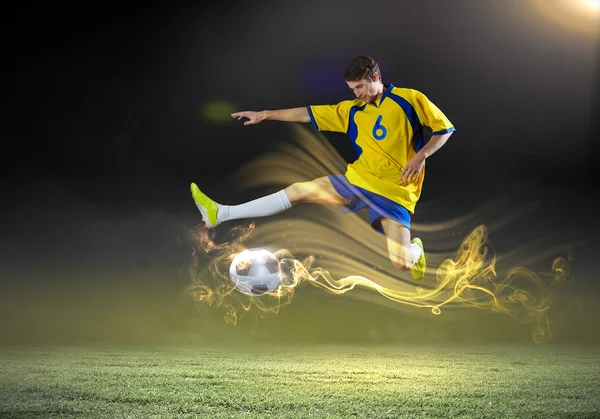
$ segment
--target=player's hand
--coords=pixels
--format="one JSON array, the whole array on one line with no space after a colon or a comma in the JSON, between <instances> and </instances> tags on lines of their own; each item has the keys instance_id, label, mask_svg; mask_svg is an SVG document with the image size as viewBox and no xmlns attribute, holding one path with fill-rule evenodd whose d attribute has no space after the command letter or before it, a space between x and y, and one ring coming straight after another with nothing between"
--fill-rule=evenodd
<instances>
[{"instance_id":1,"label":"player's hand","mask_svg":"<svg viewBox=\"0 0 600 419\"><path fill-rule=\"evenodd\" d=\"M418 180L420 173L422 170L425 162L425 158L420 156L417 154L408 162L402 171L400 175L402 184L407 185Z\"/></svg>"},{"instance_id":2,"label":"player's hand","mask_svg":"<svg viewBox=\"0 0 600 419\"><path fill-rule=\"evenodd\" d=\"M248 120L244 122L244 125L250 125L257 124L263 121L266 117L264 112L247 111L243 111L241 112L232 113L231 116L239 120L243 118L247 118Z\"/></svg>"}]
</instances>

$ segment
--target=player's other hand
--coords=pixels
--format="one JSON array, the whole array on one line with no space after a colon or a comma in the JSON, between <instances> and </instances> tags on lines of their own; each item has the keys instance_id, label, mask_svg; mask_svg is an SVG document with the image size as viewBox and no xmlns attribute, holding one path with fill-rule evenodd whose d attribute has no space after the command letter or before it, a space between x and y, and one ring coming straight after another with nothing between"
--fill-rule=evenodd
<instances>
[{"instance_id":1,"label":"player's other hand","mask_svg":"<svg viewBox=\"0 0 600 419\"><path fill-rule=\"evenodd\" d=\"M402 171L400 175L402 184L407 185L413 182L417 182L420 174L423 168L426 159L422 157L417 154L410 160L408 162Z\"/></svg>"},{"instance_id":2,"label":"player's other hand","mask_svg":"<svg viewBox=\"0 0 600 419\"><path fill-rule=\"evenodd\" d=\"M261 122L266 118L264 112L246 111L239 112L233 113L232 112L231 116L239 120L243 118L248 119L244 123L244 125L250 125L257 124Z\"/></svg>"}]
</instances>

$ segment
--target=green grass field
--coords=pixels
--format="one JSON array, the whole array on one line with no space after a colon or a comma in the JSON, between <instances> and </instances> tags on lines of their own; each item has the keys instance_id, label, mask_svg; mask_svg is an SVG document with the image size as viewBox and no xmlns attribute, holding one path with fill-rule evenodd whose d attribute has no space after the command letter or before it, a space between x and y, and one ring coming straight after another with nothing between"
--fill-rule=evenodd
<instances>
[{"instance_id":1,"label":"green grass field","mask_svg":"<svg viewBox=\"0 0 600 419\"><path fill-rule=\"evenodd\" d=\"M6 347L0 348L0 417L21 418L376 418L600 418L600 348L563 346L440 346L347 346L212 348L148 347Z\"/></svg>"}]
</instances>

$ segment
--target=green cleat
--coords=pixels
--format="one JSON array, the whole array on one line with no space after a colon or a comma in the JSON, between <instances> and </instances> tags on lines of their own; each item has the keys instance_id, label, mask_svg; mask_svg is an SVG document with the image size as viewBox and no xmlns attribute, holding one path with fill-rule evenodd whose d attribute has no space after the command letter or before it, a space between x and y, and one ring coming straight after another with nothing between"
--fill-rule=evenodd
<instances>
[{"instance_id":1,"label":"green cleat","mask_svg":"<svg viewBox=\"0 0 600 419\"><path fill-rule=\"evenodd\" d=\"M198 187L195 183L191 183L191 190L192 196L197 207L201 214L205 224L207 228L213 228L220 224L220 222L217 218L218 204L214 201L201 192Z\"/></svg>"},{"instance_id":2,"label":"green cleat","mask_svg":"<svg viewBox=\"0 0 600 419\"><path fill-rule=\"evenodd\" d=\"M420 256L415 263L411 269L411 274L414 280L421 280L426 272L426 260L423 246L422 241L418 238L414 238L410 243L415 243L420 246L422 251Z\"/></svg>"}]
</instances>

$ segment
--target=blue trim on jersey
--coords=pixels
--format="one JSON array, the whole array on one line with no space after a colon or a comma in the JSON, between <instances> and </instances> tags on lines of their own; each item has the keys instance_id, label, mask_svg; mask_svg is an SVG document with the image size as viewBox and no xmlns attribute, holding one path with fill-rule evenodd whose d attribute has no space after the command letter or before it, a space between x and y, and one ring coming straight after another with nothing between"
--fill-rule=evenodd
<instances>
[{"instance_id":1,"label":"blue trim on jersey","mask_svg":"<svg viewBox=\"0 0 600 419\"><path fill-rule=\"evenodd\" d=\"M390 93L389 97L393 100L404 110L406 115L408 118L410 123L413 128L414 133L415 124L417 120L420 125L417 114L412 105L405 99L400 96Z\"/></svg>"},{"instance_id":2,"label":"blue trim on jersey","mask_svg":"<svg viewBox=\"0 0 600 419\"><path fill-rule=\"evenodd\" d=\"M418 152L425 146L425 141L421 131L418 135L419 136L414 137L414 143L413 143L415 151Z\"/></svg>"},{"instance_id":3,"label":"blue trim on jersey","mask_svg":"<svg viewBox=\"0 0 600 419\"><path fill-rule=\"evenodd\" d=\"M307 106L308 113L311 120L311 124L313 129L315 132L318 131L318 126L315 119L312 111L310 106Z\"/></svg>"},{"instance_id":4,"label":"blue trim on jersey","mask_svg":"<svg viewBox=\"0 0 600 419\"><path fill-rule=\"evenodd\" d=\"M385 84L386 90L382 95L382 96L380 99L379 105L376 105L378 104L374 102L370 102L370 104L378 108L380 107L383 102L383 101L389 94L394 87L392 84Z\"/></svg>"},{"instance_id":5,"label":"blue trim on jersey","mask_svg":"<svg viewBox=\"0 0 600 419\"><path fill-rule=\"evenodd\" d=\"M425 143L423 136L423 126L420 121L416 112L412 105L405 99L399 96L394 94L389 94L390 98L396 102L404 111L411 124L413 131L413 146L416 152L420 150L424 147Z\"/></svg>"},{"instance_id":6,"label":"blue trim on jersey","mask_svg":"<svg viewBox=\"0 0 600 419\"><path fill-rule=\"evenodd\" d=\"M357 125L354 119L355 113L358 111L362 111L367 106L365 105L361 106L353 106L350 108L349 119L349 125L348 129L347 134L351 141L357 153L357 157L362 154L362 149L356 142L358 134Z\"/></svg>"},{"instance_id":7,"label":"blue trim on jersey","mask_svg":"<svg viewBox=\"0 0 600 419\"><path fill-rule=\"evenodd\" d=\"M380 100L380 105L382 104L383 100L387 97L394 87L392 84L388 84L384 85L386 87L386 91L383 94Z\"/></svg>"},{"instance_id":8,"label":"blue trim on jersey","mask_svg":"<svg viewBox=\"0 0 600 419\"><path fill-rule=\"evenodd\" d=\"M432 135L439 135L447 133L454 132L455 130L455 128L453 127L445 130L434 132L433 131Z\"/></svg>"}]
</instances>

